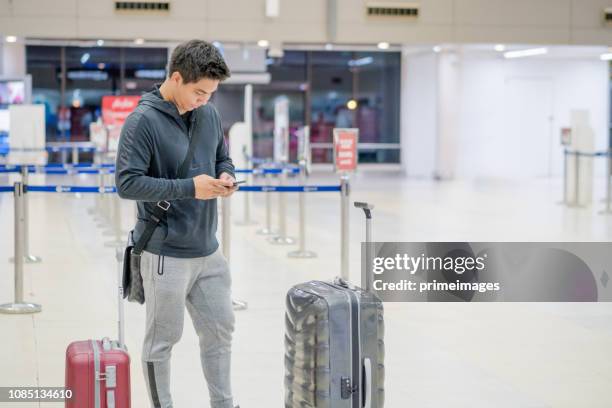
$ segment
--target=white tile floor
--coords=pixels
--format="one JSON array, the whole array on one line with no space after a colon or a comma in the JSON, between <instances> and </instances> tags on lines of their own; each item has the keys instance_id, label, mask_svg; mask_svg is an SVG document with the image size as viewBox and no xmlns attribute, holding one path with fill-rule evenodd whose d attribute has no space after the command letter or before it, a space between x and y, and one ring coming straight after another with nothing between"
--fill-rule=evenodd
<instances>
[{"instance_id":1,"label":"white tile floor","mask_svg":"<svg viewBox=\"0 0 612 408\"><path fill-rule=\"evenodd\" d=\"M395 407L610 408L612 404L612 303L578 304L488 303L458 304L415 303L409 304L386 304L386 407ZM94 197L33 193L30 198L31 229L30 252L43 257L43 263L25 266L25 298L44 306L41 314L16 316L0 315L0 386L63 386L65 348L71 340L116 336L116 268L114 250L103 245L114 237L104 235L88 210L94 208ZM556 204L561 195L560 181L504 182L438 182L406 180L394 173L360 174L353 185L353 199L376 203L374 236L378 241L609 241L612 237L612 216L599 216L599 193L593 209L568 209ZM238 312L233 357L233 374L236 399L243 408L283 406L283 329L284 295L291 285L304 280L332 278L339 272L339 197L335 194L314 193L308 196L308 247L320 256L310 260L289 259L285 254L294 247L272 246L254 232L258 227L232 227L231 260L235 297L250 302L248 311ZM208 407L207 394L199 365L196 335L187 317L183 338L173 351L173 391L176 408ZM13 207L10 193L0 195L0 303L12 301L13 268L8 259L13 253ZM139 362L144 322L144 308L130 303L126 306L127 342L132 358L133 407L139 408L148 406ZM358 250L363 234L362 215L351 208L351 271L358 271ZM289 232L297 233L297 197L289 196ZM121 204L123 228L132 223L133 207L125 201ZM263 197L254 196L253 215L263 222ZM242 196L233 201L233 220L241 219ZM318 175L311 183L334 183L337 179ZM0 403L0 407L30 408L35 405ZM34 176L31 184L43 184L42 176ZM9 184L8 177L0 177L0 185ZM48 177L47 183L67 181ZM83 179L78 182L91 185L96 181ZM47 403L40 407L58 407L62 405Z\"/></svg>"}]
</instances>

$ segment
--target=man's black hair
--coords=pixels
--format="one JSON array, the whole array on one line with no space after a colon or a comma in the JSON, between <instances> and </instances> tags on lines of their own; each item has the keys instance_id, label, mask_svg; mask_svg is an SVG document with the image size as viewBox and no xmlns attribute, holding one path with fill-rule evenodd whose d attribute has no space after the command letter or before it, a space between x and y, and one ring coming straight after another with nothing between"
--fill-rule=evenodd
<instances>
[{"instance_id":1,"label":"man's black hair","mask_svg":"<svg viewBox=\"0 0 612 408\"><path fill-rule=\"evenodd\" d=\"M190 40L177 46L172 53L169 68L168 76L171 76L173 72L179 72L183 79L184 83L189 83L196 82L204 78L212 79L222 81L231 76L230 71L218 49L213 45L205 41L199 40Z\"/></svg>"}]
</instances>

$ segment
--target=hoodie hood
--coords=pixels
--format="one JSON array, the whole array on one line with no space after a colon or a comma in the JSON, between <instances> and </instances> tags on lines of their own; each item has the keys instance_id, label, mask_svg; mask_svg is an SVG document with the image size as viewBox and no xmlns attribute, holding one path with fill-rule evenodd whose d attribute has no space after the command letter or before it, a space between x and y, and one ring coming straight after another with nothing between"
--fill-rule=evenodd
<instances>
[{"instance_id":1,"label":"hoodie hood","mask_svg":"<svg viewBox=\"0 0 612 408\"><path fill-rule=\"evenodd\" d=\"M161 84L156 84L152 90L148 92L143 94L139 102L139 104L152 107L175 118L176 120L181 121L181 116L175 104L169 101L164 100L161 94L159 89Z\"/></svg>"}]
</instances>

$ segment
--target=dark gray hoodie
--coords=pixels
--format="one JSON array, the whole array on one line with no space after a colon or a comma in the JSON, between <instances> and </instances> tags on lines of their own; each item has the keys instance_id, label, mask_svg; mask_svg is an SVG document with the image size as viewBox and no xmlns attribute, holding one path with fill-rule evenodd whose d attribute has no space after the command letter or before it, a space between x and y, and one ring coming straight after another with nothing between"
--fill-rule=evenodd
<instances>
[{"instance_id":1,"label":"dark gray hoodie","mask_svg":"<svg viewBox=\"0 0 612 408\"><path fill-rule=\"evenodd\" d=\"M196 200L192 177L202 174L217 178L224 172L234 175L234 168L224 140L219 113L210 102L191 113L191 124L188 130L174 103L163 100L157 88L151 92L145 93L136 109L130 114L122 128L116 163L116 183L119 196L126 199L137 200L138 216L133 238L138 241L145 227L145 223L158 201L167 200L172 204L165 218L156 229L145 249L152 253L181 258L205 257L216 251L219 245L216 238L217 220L216 199ZM176 179L178 170L187 153L190 138L198 132L193 160L186 179Z\"/></svg>"}]
</instances>

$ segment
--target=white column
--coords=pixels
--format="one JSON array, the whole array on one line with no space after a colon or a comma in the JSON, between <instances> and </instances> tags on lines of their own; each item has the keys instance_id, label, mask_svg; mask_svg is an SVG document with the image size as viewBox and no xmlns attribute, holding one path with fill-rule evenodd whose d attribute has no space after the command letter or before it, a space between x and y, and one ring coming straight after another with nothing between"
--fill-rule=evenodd
<instances>
[{"instance_id":1,"label":"white column","mask_svg":"<svg viewBox=\"0 0 612 408\"><path fill-rule=\"evenodd\" d=\"M423 178L435 178L448 179L454 177L457 151L457 142L460 125L459 104L460 94L460 76L461 58L455 51L444 51L436 54L431 50L421 50L405 47L402 53L401 108L401 126L402 168L408 176Z\"/></svg>"},{"instance_id":2,"label":"white column","mask_svg":"<svg viewBox=\"0 0 612 408\"><path fill-rule=\"evenodd\" d=\"M24 42L6 43L2 38L0 46L0 75L7 77L21 77L26 75L26 61L25 46Z\"/></svg>"},{"instance_id":3,"label":"white column","mask_svg":"<svg viewBox=\"0 0 612 408\"><path fill-rule=\"evenodd\" d=\"M435 172L434 176L438 179L452 179L455 174L455 167L457 152L457 141L460 129L460 116L459 112L460 102L460 86L461 82L460 73L461 60L459 55L455 51L439 52L437 60L438 77L437 96L437 134L436 151Z\"/></svg>"},{"instance_id":4,"label":"white column","mask_svg":"<svg viewBox=\"0 0 612 408\"><path fill-rule=\"evenodd\" d=\"M405 174L412 177L431 178L434 173L436 156L435 151L437 135L437 88L438 82L437 57L430 51L421 51L405 48L402 53L401 107L400 140L402 151L402 166Z\"/></svg>"}]
</instances>

